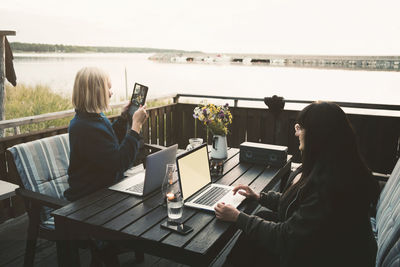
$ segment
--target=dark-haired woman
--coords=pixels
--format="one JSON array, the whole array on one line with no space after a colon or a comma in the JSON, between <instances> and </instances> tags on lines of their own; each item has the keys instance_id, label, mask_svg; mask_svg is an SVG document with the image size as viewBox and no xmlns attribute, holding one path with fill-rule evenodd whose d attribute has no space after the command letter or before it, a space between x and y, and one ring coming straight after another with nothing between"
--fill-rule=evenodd
<instances>
[{"instance_id":1,"label":"dark-haired woman","mask_svg":"<svg viewBox=\"0 0 400 267\"><path fill-rule=\"evenodd\" d=\"M239 185L235 190L249 198L258 200L260 204L276 212L274 216L270 214L262 214L262 218L258 216L251 216L241 212L229 205L220 202L215 209L217 219L234 222L244 232L228 257L224 265L231 266L375 266L376 245L369 219L369 212L371 205L376 203L379 192L378 185L359 154L355 134L343 110L335 104L327 102L315 102L303 109L299 114L295 128L300 144L299 148L302 152L302 169L294 178L290 187L282 194L275 192L256 194L247 186Z\"/></svg>"}]
</instances>

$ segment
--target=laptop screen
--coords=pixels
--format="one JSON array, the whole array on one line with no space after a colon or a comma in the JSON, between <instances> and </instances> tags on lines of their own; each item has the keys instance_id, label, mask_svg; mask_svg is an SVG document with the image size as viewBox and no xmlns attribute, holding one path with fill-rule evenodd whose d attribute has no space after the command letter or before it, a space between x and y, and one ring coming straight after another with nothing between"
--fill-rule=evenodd
<instances>
[{"instance_id":1,"label":"laptop screen","mask_svg":"<svg viewBox=\"0 0 400 267\"><path fill-rule=\"evenodd\" d=\"M207 145L205 144L193 150L189 153L177 159L177 163L178 167L182 193L183 198L186 199L211 182L211 178L210 174L208 153L207 149Z\"/></svg>"}]
</instances>

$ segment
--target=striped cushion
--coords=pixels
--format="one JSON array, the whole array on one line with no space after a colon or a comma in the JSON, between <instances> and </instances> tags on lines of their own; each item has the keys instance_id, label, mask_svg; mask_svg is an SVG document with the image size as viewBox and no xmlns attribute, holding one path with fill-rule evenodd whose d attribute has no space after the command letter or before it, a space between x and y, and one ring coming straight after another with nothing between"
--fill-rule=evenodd
<instances>
[{"instance_id":1,"label":"striped cushion","mask_svg":"<svg viewBox=\"0 0 400 267\"><path fill-rule=\"evenodd\" d=\"M376 263L377 266L381 266L386 257L399 238L400 234L400 161L399 159L384 188L381 193L379 202L377 207L376 222L376 226L378 234L378 249Z\"/></svg>"},{"instance_id":2,"label":"striped cushion","mask_svg":"<svg viewBox=\"0 0 400 267\"><path fill-rule=\"evenodd\" d=\"M50 217L48 220L44 221L41 222L41 226L50 230L55 230L55 226L54 217Z\"/></svg>"},{"instance_id":3,"label":"striped cushion","mask_svg":"<svg viewBox=\"0 0 400 267\"><path fill-rule=\"evenodd\" d=\"M67 172L69 164L69 153L70 149L69 144L68 134L63 134L16 145L8 149L12 153L16 167L22 181L24 188L43 194L57 198L64 199L63 192L69 187L68 182L68 177ZM51 209L47 208L41 213L42 222L46 221L50 216Z\"/></svg>"},{"instance_id":4,"label":"striped cushion","mask_svg":"<svg viewBox=\"0 0 400 267\"><path fill-rule=\"evenodd\" d=\"M378 240L377 230L376 225L376 218L372 217L371 216L370 221L373 233L374 236L376 241Z\"/></svg>"},{"instance_id":5,"label":"striped cushion","mask_svg":"<svg viewBox=\"0 0 400 267\"><path fill-rule=\"evenodd\" d=\"M398 239L396 243L391 249L385 259L383 263L382 262L382 267L399 267L400 265L400 239Z\"/></svg>"}]
</instances>

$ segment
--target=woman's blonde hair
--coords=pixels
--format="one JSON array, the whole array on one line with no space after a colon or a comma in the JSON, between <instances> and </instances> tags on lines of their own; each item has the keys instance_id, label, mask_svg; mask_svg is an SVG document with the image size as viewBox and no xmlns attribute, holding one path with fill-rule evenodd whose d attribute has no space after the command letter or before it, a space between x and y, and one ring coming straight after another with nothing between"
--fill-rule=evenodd
<instances>
[{"instance_id":1,"label":"woman's blonde hair","mask_svg":"<svg viewBox=\"0 0 400 267\"><path fill-rule=\"evenodd\" d=\"M99 113L107 110L109 105L109 77L107 73L100 69L95 67L85 67L78 71L76 75L74 85L72 97L72 103L75 108L79 110L84 111L91 113Z\"/></svg>"}]
</instances>

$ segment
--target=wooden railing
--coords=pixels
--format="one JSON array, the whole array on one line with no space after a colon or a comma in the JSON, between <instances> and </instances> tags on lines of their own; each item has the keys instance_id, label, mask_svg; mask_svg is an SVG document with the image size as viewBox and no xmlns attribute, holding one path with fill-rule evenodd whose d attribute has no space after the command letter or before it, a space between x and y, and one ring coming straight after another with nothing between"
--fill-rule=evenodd
<instances>
[{"instance_id":1,"label":"wooden railing","mask_svg":"<svg viewBox=\"0 0 400 267\"><path fill-rule=\"evenodd\" d=\"M232 107L230 109L234 118L230 130L228 137L228 145L232 147L238 147L244 141L258 142L288 146L290 154L295 155L294 161L300 161L298 150L299 143L298 138L294 136L294 127L298 111L292 110L284 110L276 115L266 108L256 108ZM358 114L348 114L349 119L353 125L358 137L361 151L366 160L369 167L374 171L387 174L391 172L400 154L400 117L378 116ZM184 147L187 143L188 138L193 137L202 137L207 140L207 132L203 125L193 119L192 117L193 110L196 105L179 103L176 107L178 115L176 125L181 126L175 129L174 135L180 147ZM208 135L208 141L210 144L210 135Z\"/></svg>"},{"instance_id":2,"label":"wooden railing","mask_svg":"<svg viewBox=\"0 0 400 267\"><path fill-rule=\"evenodd\" d=\"M75 114L74 108L69 110L62 111L32 116L13 119L0 121L0 131L9 128L15 129L13 135L17 135L20 134L19 127L26 125L30 125L36 123L71 117ZM161 101L175 100L177 94L170 94L172 95L167 95L155 98L148 99L149 101L156 102ZM122 102L110 104L110 109L119 109L128 103L126 102Z\"/></svg>"},{"instance_id":3,"label":"wooden railing","mask_svg":"<svg viewBox=\"0 0 400 267\"><path fill-rule=\"evenodd\" d=\"M296 155L299 140L293 136L293 129L298 110L286 110L276 113L267 108L259 108L239 107L239 101L247 101L264 102L264 98L253 98L214 96L179 94L169 96L175 103L155 108L149 108L149 120L143 127L143 135L145 142L153 144L168 145L178 143L180 148L185 148L190 137L201 137L205 140L211 141L211 137L204 126L192 117L193 111L197 104L179 103L185 97L201 99L209 98L216 99L221 99L234 102L234 107L230 107L233 117L233 122L229 129L228 145L232 147L239 147L240 143L247 141L278 144L288 146L291 154ZM361 150L372 170L388 174L392 169L399 155L400 116L381 116L361 114L347 114L359 137ZM53 128L31 133L15 135L10 137L0 138L0 173L1 179L6 180L6 167L4 163L4 151L9 147L16 144L33 140L56 134L67 132L67 125ZM0 121L0 130L9 127L13 128L37 122L61 118L70 117L74 114L73 110L65 111L6 121ZM370 108L400 111L400 105L383 105L352 103L340 103L341 107ZM285 100L285 103L292 103L307 104L311 101ZM113 104L113 108L118 108L125 103Z\"/></svg>"},{"instance_id":4,"label":"wooden railing","mask_svg":"<svg viewBox=\"0 0 400 267\"><path fill-rule=\"evenodd\" d=\"M288 146L290 154L294 155L294 161L300 161L298 154L298 140L294 135L294 126L298 110L283 110L276 112L266 107L240 107L240 101L249 101L264 102L264 99L209 96L202 96L177 94L173 96L174 103L159 107L149 108L149 120L143 125L142 134L146 143L168 146L177 142L180 148L185 148L190 137L201 137L210 144L211 140L211 134L207 132L206 127L192 117L193 110L198 104L180 103L184 97L202 99L206 97L214 99L222 99L235 102L230 109L233 116L233 122L229 129L228 146L237 147L245 141L268 143ZM358 136L361 150L369 166L373 171L386 174L391 172L400 154L400 116L389 116L358 114L347 114ZM67 132L67 125L45 130L37 132L0 138L0 179L16 183L13 178L8 176L5 152L7 148L17 144ZM392 105L382 105L366 104L338 103L345 107L371 108L400 111L400 106ZM37 118L21 119L13 125L7 122L0 122L0 128L5 125L13 127L28 124L30 120L34 122ZM52 114L39 118L43 120L52 119L60 114ZM305 104L309 101L298 101L290 100L284 102ZM16 215L22 211L14 211L19 208L15 206L11 209ZM66 111L63 116L72 116L71 111ZM10 210L4 212L9 215ZM112 121L116 116L111 116Z\"/></svg>"}]
</instances>

